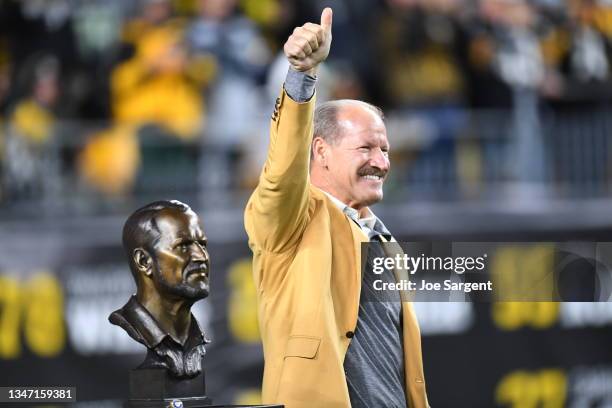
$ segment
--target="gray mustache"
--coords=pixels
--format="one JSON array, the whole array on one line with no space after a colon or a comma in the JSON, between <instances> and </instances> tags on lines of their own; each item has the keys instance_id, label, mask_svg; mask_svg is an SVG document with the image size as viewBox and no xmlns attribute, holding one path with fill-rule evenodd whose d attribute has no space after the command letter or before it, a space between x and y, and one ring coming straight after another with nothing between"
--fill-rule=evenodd
<instances>
[{"instance_id":1,"label":"gray mustache","mask_svg":"<svg viewBox=\"0 0 612 408\"><path fill-rule=\"evenodd\" d=\"M376 168L371 167L367 167L367 168L360 169L358 173L359 176L367 176L372 175L381 177L385 177L385 176L387 172Z\"/></svg>"}]
</instances>

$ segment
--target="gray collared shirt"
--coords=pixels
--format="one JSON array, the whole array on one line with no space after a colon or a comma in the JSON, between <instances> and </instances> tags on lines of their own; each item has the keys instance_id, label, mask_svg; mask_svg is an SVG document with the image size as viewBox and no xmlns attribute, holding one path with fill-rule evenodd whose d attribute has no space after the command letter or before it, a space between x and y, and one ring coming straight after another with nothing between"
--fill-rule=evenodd
<instances>
[{"instance_id":1,"label":"gray collared shirt","mask_svg":"<svg viewBox=\"0 0 612 408\"><path fill-rule=\"evenodd\" d=\"M388 282L395 282L394 271L386 270L381 276L374 276L366 266L362 280L357 327L344 360L344 366L352 408L367 408L377 406L403 408L407 406L407 397L405 390L401 300L397 294L382 294L373 290L374 280L379 278ZM359 226L371 242L373 237L383 235L386 241L395 241L379 218L367 207L367 217L360 217L357 210L347 205L329 193L324 192L339 209ZM368 263L371 256L386 255L378 252L383 248L370 247L368 255Z\"/></svg>"},{"instance_id":2,"label":"gray collared shirt","mask_svg":"<svg viewBox=\"0 0 612 408\"><path fill-rule=\"evenodd\" d=\"M361 229L370 240L377 235L384 235L387 241L395 242L395 240L381 220L375 215L369 207L366 208L368 215L360 218L359 211L345 204L334 196L327 192L323 191L330 199L342 212L359 225Z\"/></svg>"}]
</instances>

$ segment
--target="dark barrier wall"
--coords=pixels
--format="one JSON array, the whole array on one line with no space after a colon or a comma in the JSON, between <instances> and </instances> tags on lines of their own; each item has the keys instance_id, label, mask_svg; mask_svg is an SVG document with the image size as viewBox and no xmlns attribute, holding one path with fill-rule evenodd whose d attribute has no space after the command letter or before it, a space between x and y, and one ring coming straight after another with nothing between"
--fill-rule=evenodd
<instances>
[{"instance_id":1,"label":"dark barrier wall","mask_svg":"<svg viewBox=\"0 0 612 408\"><path fill-rule=\"evenodd\" d=\"M421 323L426 374L431 405L435 407L604 407L612 405L612 303L536 303L522 302L498 304L464 303L416 303L415 307ZM4 253L0 265L0 385L76 386L78 406L118 407L127 393L128 370L138 365L144 356L144 348L130 339L123 331L107 322L108 314L126 302L135 287L119 246L85 245L72 249L52 241L36 242L36 234L31 235L33 246ZM193 309L213 342L205 359L209 394L218 403L258 402L263 361L256 318L256 302L250 267L250 253L245 241L216 244L211 236L212 295Z\"/></svg>"}]
</instances>

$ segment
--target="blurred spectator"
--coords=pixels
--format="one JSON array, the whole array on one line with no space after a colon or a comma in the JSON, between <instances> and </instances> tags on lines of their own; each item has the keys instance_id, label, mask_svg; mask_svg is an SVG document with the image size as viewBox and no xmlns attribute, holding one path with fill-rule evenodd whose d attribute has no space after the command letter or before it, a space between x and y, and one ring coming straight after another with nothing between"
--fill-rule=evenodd
<instances>
[{"instance_id":1,"label":"blurred spectator","mask_svg":"<svg viewBox=\"0 0 612 408\"><path fill-rule=\"evenodd\" d=\"M511 108L514 104L514 90L523 89L538 90L543 81L545 68L536 25L537 17L534 7L524 0L481 0L479 4L478 17L472 24L468 52L468 66L471 80L470 87L471 105L475 107L492 108Z\"/></svg>"},{"instance_id":2,"label":"blurred spectator","mask_svg":"<svg viewBox=\"0 0 612 408\"><path fill-rule=\"evenodd\" d=\"M44 55L32 57L24 72L30 72L30 89L26 96L17 102L12 111L9 118L9 130L6 142L6 152L5 173L7 189L14 195L25 195L34 194L49 186L53 175L51 169L56 163L57 158L53 155L51 146L56 120L54 111L59 95L59 82L60 68L58 60L54 56Z\"/></svg>"},{"instance_id":3,"label":"blurred spectator","mask_svg":"<svg viewBox=\"0 0 612 408\"><path fill-rule=\"evenodd\" d=\"M111 195L119 195L127 192L133 187L140 162L140 156L137 138L129 127L114 126L115 127L99 131L90 136L87 144L81 153L78 162L79 169L84 180L101 192Z\"/></svg>"},{"instance_id":4,"label":"blurred spectator","mask_svg":"<svg viewBox=\"0 0 612 408\"><path fill-rule=\"evenodd\" d=\"M46 143L50 138L52 133L55 120L53 109L58 99L59 93L59 65L56 58L49 56L33 59L34 71L34 76L32 84L32 88L29 96L18 102L13 111L11 117L11 124L16 135L24 139L29 145L40 145Z\"/></svg>"},{"instance_id":5,"label":"blurred spectator","mask_svg":"<svg viewBox=\"0 0 612 408\"><path fill-rule=\"evenodd\" d=\"M2 27L7 33L8 44L13 67L10 99L11 105L21 99L31 91L32 76L31 71L33 58L38 55L53 55L58 61L62 68L62 85L72 74L74 69L78 64L78 55L72 23L72 9L70 0L60 0L46 1L34 0L12 1L2 1L1 11L3 15ZM70 110L72 103L69 97L56 106L61 113Z\"/></svg>"},{"instance_id":6,"label":"blurred spectator","mask_svg":"<svg viewBox=\"0 0 612 408\"><path fill-rule=\"evenodd\" d=\"M245 140L262 136L253 133L254 123L258 123L267 108L262 106L262 86L271 56L269 49L257 28L251 21L239 13L236 0L197 0L198 15L188 30L187 38L192 52L201 58L214 58L217 68L217 75L214 81L206 91L206 97L209 107L206 134L207 146L203 162L206 167L201 171L206 175L205 180L212 185L227 185L232 183L230 177L235 159L242 154Z\"/></svg>"},{"instance_id":7,"label":"blurred spectator","mask_svg":"<svg viewBox=\"0 0 612 408\"><path fill-rule=\"evenodd\" d=\"M545 84L547 69L542 49L539 28L540 21L535 7L526 0L480 0L478 15L481 25L475 31L469 47L469 68L471 75L471 101L473 107L492 109L504 109L502 115L511 115L511 127L499 133L508 132L508 136L512 136L510 150L512 154L507 157L505 173L511 175L513 179L522 182L520 191L512 192L524 199L536 192L532 186L544 180L547 165L539 113L540 93ZM498 118L503 122L505 118Z\"/></svg>"},{"instance_id":8,"label":"blurred spectator","mask_svg":"<svg viewBox=\"0 0 612 408\"><path fill-rule=\"evenodd\" d=\"M202 128L204 117L204 105L197 85L188 73L189 56L183 42L183 26L178 22L174 21L146 29L146 35L136 36L135 40L136 52L132 58L118 66L112 73L111 84L113 113L115 120L122 124L140 125L150 123L159 125L172 134L186 140L197 137ZM163 0L155 0L155 5Z\"/></svg>"},{"instance_id":9,"label":"blurred spectator","mask_svg":"<svg viewBox=\"0 0 612 408\"><path fill-rule=\"evenodd\" d=\"M384 101L391 110L388 114L390 119L394 117L404 121L417 122L412 125L428 130L420 135L423 144L415 149L414 143L408 143L399 134L394 136L395 156L394 161L401 170L414 180L434 178L438 186L447 190L457 184L456 141L465 121L464 107L465 81L461 63L462 35L458 12L464 4L461 0L435 0L424 1L402 0L388 0L385 12L380 15L377 25L381 27L377 40L379 53L379 73L384 92Z\"/></svg>"},{"instance_id":10,"label":"blurred spectator","mask_svg":"<svg viewBox=\"0 0 612 408\"><path fill-rule=\"evenodd\" d=\"M4 197L4 183L2 183L4 170L5 156L5 113L10 84L10 60L6 46L6 43L0 38L0 202L2 202Z\"/></svg>"},{"instance_id":11,"label":"blurred spectator","mask_svg":"<svg viewBox=\"0 0 612 408\"><path fill-rule=\"evenodd\" d=\"M77 43L80 55L89 58L95 56L104 56L104 54L112 54L114 48L120 40L122 25L122 15L124 11L122 7L122 2L115 0L89 0L84 2L78 2L75 8L74 15L74 30L77 35ZM129 36L135 36L131 32Z\"/></svg>"},{"instance_id":12,"label":"blurred spectator","mask_svg":"<svg viewBox=\"0 0 612 408\"><path fill-rule=\"evenodd\" d=\"M7 107L9 93L10 91L11 61L10 56L8 52L7 46L4 38L0 37L0 123L1 123L5 112Z\"/></svg>"},{"instance_id":13,"label":"blurred spectator","mask_svg":"<svg viewBox=\"0 0 612 408\"><path fill-rule=\"evenodd\" d=\"M128 14L128 5L134 1L116 0L87 0L74 3L73 11L73 28L76 35L76 44L79 58L79 62L67 82L67 88L72 107L70 115L89 120L108 120L111 116L110 87L110 74L112 69L118 62L127 58L133 50L133 45L122 46L121 39L123 24L123 17Z\"/></svg>"},{"instance_id":14,"label":"blurred spectator","mask_svg":"<svg viewBox=\"0 0 612 408\"><path fill-rule=\"evenodd\" d=\"M276 0L241 0L239 3L246 17L258 26L262 34L273 55L282 50L283 45L289 35L297 24L296 19L297 10L296 1Z\"/></svg>"},{"instance_id":15,"label":"blurred spectator","mask_svg":"<svg viewBox=\"0 0 612 408\"><path fill-rule=\"evenodd\" d=\"M134 18L126 22L122 31L122 41L126 44L136 47L141 39L145 37L153 30L164 25L172 20L173 16L172 4L170 0L137 0L140 7L138 15Z\"/></svg>"},{"instance_id":16,"label":"blurred spectator","mask_svg":"<svg viewBox=\"0 0 612 408\"><path fill-rule=\"evenodd\" d=\"M379 67L385 90L385 100L389 107L403 109L461 105L464 91L464 82L459 61L459 26L453 14L461 5L461 0L443 0L415 2L402 0L388 0L388 8L377 23L381 27L378 40L381 60Z\"/></svg>"},{"instance_id":17,"label":"blurred spectator","mask_svg":"<svg viewBox=\"0 0 612 408\"><path fill-rule=\"evenodd\" d=\"M574 7L572 16L575 27L573 46L571 52L571 61L572 69L577 79L583 82L596 81L603 81L608 77L609 71L609 64L606 47L612 33L610 31L612 23L610 13L612 10L609 5L601 2L583 1L576 1Z\"/></svg>"},{"instance_id":18,"label":"blurred spectator","mask_svg":"<svg viewBox=\"0 0 612 408\"><path fill-rule=\"evenodd\" d=\"M240 2L246 16L255 23L262 27L275 31L285 24L293 15L293 3L280 0L244 0Z\"/></svg>"},{"instance_id":19,"label":"blurred spectator","mask_svg":"<svg viewBox=\"0 0 612 408\"><path fill-rule=\"evenodd\" d=\"M34 53L46 52L55 55L65 68L71 66L75 60L75 39L71 24L72 10L70 0L55 0L51 1L31 0L5 1L3 6L5 17L6 28L10 33L10 38L11 53L16 65L21 65Z\"/></svg>"},{"instance_id":20,"label":"blurred spectator","mask_svg":"<svg viewBox=\"0 0 612 408\"><path fill-rule=\"evenodd\" d=\"M604 1L580 0L570 0L567 14L568 20L565 24L559 24L549 31L543 42L550 68L550 75L555 81L552 91L548 88L544 88L544 95L554 108L587 109L592 109L594 105L600 105L608 103L612 100L612 76L610 75L612 66L612 7Z\"/></svg>"}]
</instances>

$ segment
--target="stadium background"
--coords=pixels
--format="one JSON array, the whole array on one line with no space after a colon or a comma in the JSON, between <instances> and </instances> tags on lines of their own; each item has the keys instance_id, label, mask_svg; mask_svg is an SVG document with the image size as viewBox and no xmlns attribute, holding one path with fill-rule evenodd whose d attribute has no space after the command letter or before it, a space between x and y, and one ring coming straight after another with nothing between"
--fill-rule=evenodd
<instances>
[{"instance_id":1,"label":"stadium background","mask_svg":"<svg viewBox=\"0 0 612 408\"><path fill-rule=\"evenodd\" d=\"M332 54L320 74L318 99L359 97L385 109L392 154L392 173L376 211L400 240L538 241L609 240L612 229L612 117L609 110L612 92L612 6L606 0L361 0L295 1L271 0L0 0L0 385L77 386L78 407L119 407L127 392L127 372L143 359L143 349L106 321L109 313L123 304L134 289L119 242L122 223L132 210L154 199L173 198L188 202L202 217L212 256L212 295L194 308L213 341L206 360L208 389L216 403L256 402L263 364L248 250L242 224L242 207L255 182L267 146L267 122L286 69L280 48L294 26L316 20L324 5L335 8ZM416 303L422 330L425 365L431 404L435 407L612 407L612 303ZM536 243L525 247L507 246L504 274L522 274L548 267L545 245Z\"/></svg>"}]
</instances>

